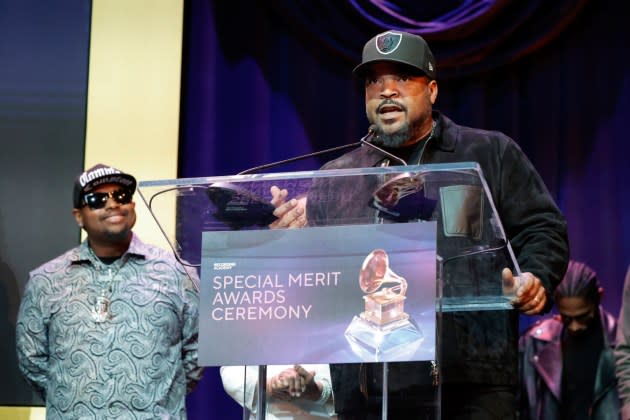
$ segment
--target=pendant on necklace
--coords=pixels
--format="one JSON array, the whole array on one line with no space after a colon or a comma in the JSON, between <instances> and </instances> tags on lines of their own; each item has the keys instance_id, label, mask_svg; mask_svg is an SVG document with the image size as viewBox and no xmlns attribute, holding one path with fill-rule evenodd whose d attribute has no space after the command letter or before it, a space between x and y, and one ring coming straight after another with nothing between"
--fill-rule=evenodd
<instances>
[{"instance_id":1,"label":"pendant on necklace","mask_svg":"<svg viewBox=\"0 0 630 420\"><path fill-rule=\"evenodd\" d=\"M94 307L92 310L92 317L95 322L100 323L104 322L112 318L110 311L109 312L110 306L110 300L103 294L97 297Z\"/></svg>"}]
</instances>

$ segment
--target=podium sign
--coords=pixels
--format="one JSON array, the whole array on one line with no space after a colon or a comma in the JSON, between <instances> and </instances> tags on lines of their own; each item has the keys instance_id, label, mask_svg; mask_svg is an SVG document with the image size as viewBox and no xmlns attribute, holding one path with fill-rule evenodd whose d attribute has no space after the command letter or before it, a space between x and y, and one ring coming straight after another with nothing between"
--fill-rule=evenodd
<instances>
[{"instance_id":1,"label":"podium sign","mask_svg":"<svg viewBox=\"0 0 630 420\"><path fill-rule=\"evenodd\" d=\"M202 244L199 363L209 365L323 363L435 360L435 312L436 286L435 221L408 224L366 225L279 230L204 232ZM406 280L405 293L392 291L399 283L387 282L393 277ZM372 282L370 294L361 288L366 281ZM347 332L354 318L355 329ZM375 251L387 260L373 257Z\"/></svg>"}]
</instances>

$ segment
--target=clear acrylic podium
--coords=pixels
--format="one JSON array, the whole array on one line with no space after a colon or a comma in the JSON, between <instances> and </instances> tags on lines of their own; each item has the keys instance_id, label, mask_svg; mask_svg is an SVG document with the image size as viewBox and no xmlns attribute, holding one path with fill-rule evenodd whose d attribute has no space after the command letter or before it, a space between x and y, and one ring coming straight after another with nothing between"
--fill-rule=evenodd
<instances>
[{"instance_id":1,"label":"clear acrylic podium","mask_svg":"<svg viewBox=\"0 0 630 420\"><path fill-rule=\"evenodd\" d=\"M245 401L243 418L265 418L266 413L278 408L266 391L266 365L302 363L336 363L349 360L356 366L357 376L343 376L344 384L333 383L333 397L338 391L337 387L355 388L365 392L364 367L380 370L379 384L370 391L370 400L378 403L384 420L392 403L388 392L399 392L403 387L429 389L429 418L440 419L441 359L443 354L442 321L444 314L456 312L511 310L515 287L502 282L501 270L507 266L518 276L520 271L480 169L476 163L458 163L281 173L148 181L140 181L138 191L179 260L184 264L200 268L218 256L237 256L240 251L225 245L218 254L204 249L209 231L228 243L234 240L231 232L260 241L276 238L267 226L274 221L270 190L273 185L289 190L289 197L306 197L308 226L301 229L301 238L312 233L315 243L333 232L337 248L325 255L330 258L341 252L354 246L349 236L358 231L363 243L369 243L374 252L361 256L363 264L357 274L354 286L362 307L353 319L341 320L347 327L338 341L346 350L302 354L300 360L289 360L287 356L257 356L258 374L256 378L244 377L242 395L246 395L247 382L257 382L255 397L249 404ZM388 256L370 235L385 229L391 244L398 243L401 236L408 240L414 232L435 231L434 260L428 272L435 276L429 295L435 322L429 331L418 327L412 316L407 316L405 308L413 307L413 299L404 292L416 288L413 278L406 280L389 268ZM429 376L397 383L388 373L392 363L417 360L426 365ZM225 365L222 337L204 337L204 328L200 328L200 351L211 365ZM400 350L410 348L409 343L423 341L426 336L435 347L430 360L417 359L418 352ZM205 288L211 288L210 279L201 275L202 302ZM210 312L201 306L201 325ZM226 269L225 263L214 263L214 269ZM324 337L324 331L310 331L317 337ZM249 250L248 258L256 258L256 251ZM346 306L338 302L330 307ZM241 337L245 344L251 337Z\"/></svg>"}]
</instances>

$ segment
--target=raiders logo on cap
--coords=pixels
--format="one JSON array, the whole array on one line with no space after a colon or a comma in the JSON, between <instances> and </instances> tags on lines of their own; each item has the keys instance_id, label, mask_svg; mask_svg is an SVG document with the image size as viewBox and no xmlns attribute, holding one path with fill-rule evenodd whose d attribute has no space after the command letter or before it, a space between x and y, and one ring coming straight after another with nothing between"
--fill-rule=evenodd
<instances>
[{"instance_id":1,"label":"raiders logo on cap","mask_svg":"<svg viewBox=\"0 0 630 420\"><path fill-rule=\"evenodd\" d=\"M390 32L386 32L377 36L376 41L376 47L379 53L384 54L388 54L394 52L400 45L402 38L402 34Z\"/></svg>"}]
</instances>

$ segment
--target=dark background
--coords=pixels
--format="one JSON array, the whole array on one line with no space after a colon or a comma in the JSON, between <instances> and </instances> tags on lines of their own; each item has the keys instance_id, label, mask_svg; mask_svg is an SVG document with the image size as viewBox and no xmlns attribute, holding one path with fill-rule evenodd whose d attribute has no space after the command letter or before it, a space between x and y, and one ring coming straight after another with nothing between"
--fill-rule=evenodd
<instances>
[{"instance_id":1,"label":"dark background","mask_svg":"<svg viewBox=\"0 0 630 420\"><path fill-rule=\"evenodd\" d=\"M15 320L22 290L30 270L76 245L81 237L71 215L72 192L70 186L74 178L83 168L91 3L81 0L62 0L53 2L0 0L0 364L0 405L24 405L41 403L18 373L15 352Z\"/></svg>"},{"instance_id":2,"label":"dark background","mask_svg":"<svg viewBox=\"0 0 630 420\"><path fill-rule=\"evenodd\" d=\"M572 259L583 261L596 270L606 290L602 304L615 315L619 312L624 274L630 262L630 176L626 124L630 117L629 12L624 2L609 0L497 1L475 11L461 11L459 20L449 13L472 1L389 1L404 20L384 12L367 0L274 0L266 2L191 0L185 2L179 177L229 175L256 165L355 141L367 131L362 92L350 71L360 60L361 47L372 36L394 26L419 32L429 41L437 60L439 93L436 107L460 124L502 131L516 140L536 166L568 220ZM65 0L50 5L41 2L0 0L0 260L1 356L5 357L0 394L0 404L30 403L30 392L5 379L14 364L11 340L16 302L29 270L78 243L79 233L69 214L70 193L68 183L82 168L89 38L90 2ZM238 407L224 394L216 368L210 368L197 391L188 398L190 418L240 419ZM313 169L331 157L278 168L282 170ZM537 318L522 318L524 327Z\"/></svg>"}]
</instances>

